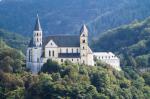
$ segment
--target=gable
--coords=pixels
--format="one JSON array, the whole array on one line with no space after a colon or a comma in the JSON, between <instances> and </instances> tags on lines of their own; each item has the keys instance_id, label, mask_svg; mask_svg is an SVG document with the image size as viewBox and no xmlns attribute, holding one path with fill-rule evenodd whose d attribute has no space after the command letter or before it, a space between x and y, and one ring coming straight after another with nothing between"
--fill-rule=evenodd
<instances>
[{"instance_id":1,"label":"gable","mask_svg":"<svg viewBox=\"0 0 150 99\"><path fill-rule=\"evenodd\" d=\"M57 47L57 46L53 40L51 40L44 46L47 47Z\"/></svg>"}]
</instances>

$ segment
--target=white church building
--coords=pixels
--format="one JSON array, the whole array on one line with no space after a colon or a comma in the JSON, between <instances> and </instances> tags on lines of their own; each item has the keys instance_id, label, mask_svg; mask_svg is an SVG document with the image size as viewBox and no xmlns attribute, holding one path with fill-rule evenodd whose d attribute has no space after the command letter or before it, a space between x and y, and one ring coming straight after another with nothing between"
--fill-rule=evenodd
<instances>
[{"instance_id":1,"label":"white church building","mask_svg":"<svg viewBox=\"0 0 150 99\"><path fill-rule=\"evenodd\" d=\"M73 63L80 64L84 64L88 66L94 66L95 62L94 63L94 58L97 58L97 60L101 60L101 61L106 63L118 70L121 70L120 66L120 62L119 58L112 53L110 52L92 52L92 51L88 45L88 30L86 26L84 24L80 31L79 35L52 35L45 37L43 37L43 32L40 23L38 15L37 17L35 27L33 32L33 36L31 40L27 49L26 58L26 62L27 68L28 68L35 74L39 72L44 63L46 63L48 59L50 59L56 61L60 64L66 61L67 60L71 61Z\"/></svg>"}]
</instances>

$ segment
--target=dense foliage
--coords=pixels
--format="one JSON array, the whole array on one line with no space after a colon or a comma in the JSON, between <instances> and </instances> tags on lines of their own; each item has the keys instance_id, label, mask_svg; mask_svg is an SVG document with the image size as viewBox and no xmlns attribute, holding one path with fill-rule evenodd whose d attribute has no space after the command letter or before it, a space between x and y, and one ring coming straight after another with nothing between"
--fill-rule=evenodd
<instances>
[{"instance_id":1,"label":"dense foliage","mask_svg":"<svg viewBox=\"0 0 150 99\"><path fill-rule=\"evenodd\" d=\"M1 38L0 40L0 70L4 71L5 72L21 72L23 68L22 65L24 65L24 59L25 57L22 52L10 47L5 44Z\"/></svg>"},{"instance_id":2,"label":"dense foliage","mask_svg":"<svg viewBox=\"0 0 150 99\"><path fill-rule=\"evenodd\" d=\"M82 24L87 24L91 30L90 35L92 36L96 36L103 31L125 24L127 24L131 22L136 19L139 20L143 19L149 16L150 16L150 0L0 0L0 14L1 12L0 19L1 19L0 23L0 27L5 29L11 31L24 34L25 35L32 35L32 31L34 27L34 21L36 16L37 10L38 12L40 17L43 30L45 35L50 34L63 33L73 33L78 30L80 29Z\"/></svg>"},{"instance_id":3,"label":"dense foliage","mask_svg":"<svg viewBox=\"0 0 150 99\"><path fill-rule=\"evenodd\" d=\"M92 43L94 44L92 45L94 50L108 51L112 51L117 53L120 57L122 61L121 62L123 66L127 66L142 67L149 67L150 61L150 18L149 18L145 20L140 22L136 21L129 25L122 26L104 33L96 40Z\"/></svg>"},{"instance_id":4,"label":"dense foliage","mask_svg":"<svg viewBox=\"0 0 150 99\"><path fill-rule=\"evenodd\" d=\"M0 51L0 59L1 62L0 67L0 97L3 99L65 99L63 98L72 99L149 99L150 95L150 73L137 73L137 71L131 68L125 68L123 69L124 71L119 72L105 65L104 66L100 66L98 62L97 67L91 67L83 65L72 64L71 62L67 61L63 64L60 65L53 61L49 60L43 66L41 72L37 75L33 75L29 72L28 71L27 73L25 69L23 69L23 64L19 64L22 68L13 68L15 67L13 66L18 67L18 64L13 64L12 65L12 61L19 60L17 61L22 61L22 59L19 54L17 50L16 51L14 56L14 49L9 48L3 41L3 44L1 44L5 50L6 51ZM3 59L9 57L8 62L7 62ZM5 69L2 68L5 67Z\"/></svg>"}]
</instances>

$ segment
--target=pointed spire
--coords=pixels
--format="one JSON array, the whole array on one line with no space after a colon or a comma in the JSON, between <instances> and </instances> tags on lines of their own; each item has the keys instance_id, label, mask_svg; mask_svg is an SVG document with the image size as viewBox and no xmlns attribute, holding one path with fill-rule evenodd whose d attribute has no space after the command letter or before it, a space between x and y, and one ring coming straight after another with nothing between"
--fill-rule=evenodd
<instances>
[{"instance_id":1,"label":"pointed spire","mask_svg":"<svg viewBox=\"0 0 150 99\"><path fill-rule=\"evenodd\" d=\"M40 23L39 17L37 13L37 17L35 26L34 30L37 31L42 31L42 29Z\"/></svg>"},{"instance_id":2,"label":"pointed spire","mask_svg":"<svg viewBox=\"0 0 150 99\"><path fill-rule=\"evenodd\" d=\"M84 31L84 33L88 33L88 30L85 24L84 24L81 29L80 31L81 35Z\"/></svg>"}]
</instances>

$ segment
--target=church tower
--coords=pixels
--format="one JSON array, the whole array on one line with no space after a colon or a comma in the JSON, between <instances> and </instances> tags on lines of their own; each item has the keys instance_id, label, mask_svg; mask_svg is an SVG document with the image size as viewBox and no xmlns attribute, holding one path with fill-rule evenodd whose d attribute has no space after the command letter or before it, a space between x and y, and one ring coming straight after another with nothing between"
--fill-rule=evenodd
<instances>
[{"instance_id":1,"label":"church tower","mask_svg":"<svg viewBox=\"0 0 150 99\"><path fill-rule=\"evenodd\" d=\"M87 63L88 59L87 61L88 53L88 30L85 24L84 24L81 29L80 34L80 52L81 60L81 64L83 64L87 65L88 61Z\"/></svg>"},{"instance_id":2,"label":"church tower","mask_svg":"<svg viewBox=\"0 0 150 99\"><path fill-rule=\"evenodd\" d=\"M36 47L41 47L42 45L42 29L40 23L39 17L37 13L36 25L35 23L35 25L33 33L33 45Z\"/></svg>"},{"instance_id":3,"label":"church tower","mask_svg":"<svg viewBox=\"0 0 150 99\"><path fill-rule=\"evenodd\" d=\"M38 14L37 17L33 33L33 37L27 49L27 54L26 52L27 56L26 54L26 60L27 68L29 68L33 74L37 74L40 70L43 64L41 57L43 52L42 49L42 30L39 19L39 18Z\"/></svg>"}]
</instances>

